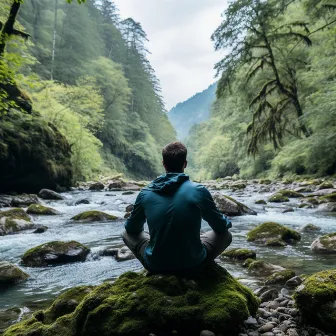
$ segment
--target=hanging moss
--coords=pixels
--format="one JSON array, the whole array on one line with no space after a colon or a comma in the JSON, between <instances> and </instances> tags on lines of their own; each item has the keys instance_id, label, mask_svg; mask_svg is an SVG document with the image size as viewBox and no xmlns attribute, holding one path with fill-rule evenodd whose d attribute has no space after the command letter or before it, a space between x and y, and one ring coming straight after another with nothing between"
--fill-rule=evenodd
<instances>
[{"instance_id":1,"label":"hanging moss","mask_svg":"<svg viewBox=\"0 0 336 336\"><path fill-rule=\"evenodd\" d=\"M224 269L216 265L202 274L191 279L183 278L171 275L155 275L147 276L143 273L138 274L131 272L123 274L114 284L106 283L88 292L73 312L69 314L69 310L65 309L63 313L55 308L56 303L47 311L38 313L32 318L10 328L6 331L5 336L21 335L26 336L30 335L41 336L57 335L68 336L80 335L85 336L93 335L108 336L147 336L151 333L158 335L171 335L173 330L182 335L199 335L201 330L206 329L212 330L216 333L225 331L227 335L235 335L238 327L250 315L255 315L260 301L253 295L249 289L242 285L236 280ZM77 295L76 304L81 300L81 295Z\"/></svg>"},{"instance_id":2,"label":"hanging moss","mask_svg":"<svg viewBox=\"0 0 336 336\"><path fill-rule=\"evenodd\" d=\"M71 150L69 145L65 139L52 124L46 122L37 114L29 115L22 112L11 110L8 114L0 118L0 192L16 191L17 192L37 192L43 188L55 189L60 186L67 187L71 186L72 172L72 168L70 160Z\"/></svg>"}]
</instances>

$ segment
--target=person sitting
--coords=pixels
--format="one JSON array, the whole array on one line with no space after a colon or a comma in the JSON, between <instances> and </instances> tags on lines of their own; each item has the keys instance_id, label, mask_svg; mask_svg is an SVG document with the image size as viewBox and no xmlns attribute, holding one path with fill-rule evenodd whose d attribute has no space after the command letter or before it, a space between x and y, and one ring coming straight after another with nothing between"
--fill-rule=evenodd
<instances>
[{"instance_id":1,"label":"person sitting","mask_svg":"<svg viewBox=\"0 0 336 336\"><path fill-rule=\"evenodd\" d=\"M168 273L191 272L201 270L203 266L207 265L225 250L232 243L232 236L228 229L232 227L231 221L218 210L210 193L203 185L192 182L184 172L187 165L187 149L181 142L173 142L165 147L162 152L164 167L167 173L157 178L141 191L137 197L132 213L126 222L123 237L125 243L148 271L152 273ZM212 230L204 234L200 235L202 218L208 223ZM149 234L144 232L144 225L147 219Z\"/></svg>"}]
</instances>

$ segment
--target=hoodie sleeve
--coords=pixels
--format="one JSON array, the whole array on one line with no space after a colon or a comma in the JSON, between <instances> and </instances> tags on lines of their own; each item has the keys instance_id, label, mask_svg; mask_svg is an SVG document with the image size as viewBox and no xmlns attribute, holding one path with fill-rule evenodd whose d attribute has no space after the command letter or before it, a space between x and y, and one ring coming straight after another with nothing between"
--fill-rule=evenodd
<instances>
[{"instance_id":1,"label":"hoodie sleeve","mask_svg":"<svg viewBox=\"0 0 336 336\"><path fill-rule=\"evenodd\" d=\"M210 193L204 186L200 185L198 189L200 196L199 206L200 206L202 214L202 218L206 221L213 230L218 233L225 232L227 229L232 227L231 221L224 215L219 211Z\"/></svg>"},{"instance_id":2,"label":"hoodie sleeve","mask_svg":"<svg viewBox=\"0 0 336 336\"><path fill-rule=\"evenodd\" d=\"M125 224L125 229L127 233L132 234L140 233L145 230L144 229L144 225L146 221L146 218L143 206L142 205L143 192L141 191L138 195L131 214L129 218L127 220Z\"/></svg>"}]
</instances>

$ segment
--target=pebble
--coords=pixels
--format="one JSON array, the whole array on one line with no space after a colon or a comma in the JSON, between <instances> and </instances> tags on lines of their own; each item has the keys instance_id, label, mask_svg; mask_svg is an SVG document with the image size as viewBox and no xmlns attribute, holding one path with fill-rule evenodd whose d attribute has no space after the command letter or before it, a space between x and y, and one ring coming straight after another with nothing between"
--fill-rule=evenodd
<instances>
[{"instance_id":1,"label":"pebble","mask_svg":"<svg viewBox=\"0 0 336 336\"><path fill-rule=\"evenodd\" d=\"M275 301L271 301L267 303L266 307L270 309L274 309L278 308L280 304L279 302L274 300Z\"/></svg>"},{"instance_id":2,"label":"pebble","mask_svg":"<svg viewBox=\"0 0 336 336\"><path fill-rule=\"evenodd\" d=\"M249 332L248 335L249 336L260 336L259 332L251 331L253 332Z\"/></svg>"},{"instance_id":3,"label":"pebble","mask_svg":"<svg viewBox=\"0 0 336 336\"><path fill-rule=\"evenodd\" d=\"M264 325L257 330L261 333L265 333L273 329L274 328L274 324L269 322L265 323L267 324L264 324Z\"/></svg>"},{"instance_id":4,"label":"pebble","mask_svg":"<svg viewBox=\"0 0 336 336\"><path fill-rule=\"evenodd\" d=\"M288 329L287 331L287 335L290 336L299 336L296 330L297 329L290 328L292 329Z\"/></svg>"},{"instance_id":5,"label":"pebble","mask_svg":"<svg viewBox=\"0 0 336 336\"><path fill-rule=\"evenodd\" d=\"M278 298L278 291L275 289L270 289L265 292L260 296L260 300L263 302L270 301L276 298L277 296Z\"/></svg>"},{"instance_id":6,"label":"pebble","mask_svg":"<svg viewBox=\"0 0 336 336\"><path fill-rule=\"evenodd\" d=\"M202 332L201 330L200 336L216 336L214 333L208 330L203 330Z\"/></svg>"},{"instance_id":7,"label":"pebble","mask_svg":"<svg viewBox=\"0 0 336 336\"><path fill-rule=\"evenodd\" d=\"M257 325L258 323L258 321L254 318L250 316L245 322L245 324L250 325Z\"/></svg>"}]
</instances>

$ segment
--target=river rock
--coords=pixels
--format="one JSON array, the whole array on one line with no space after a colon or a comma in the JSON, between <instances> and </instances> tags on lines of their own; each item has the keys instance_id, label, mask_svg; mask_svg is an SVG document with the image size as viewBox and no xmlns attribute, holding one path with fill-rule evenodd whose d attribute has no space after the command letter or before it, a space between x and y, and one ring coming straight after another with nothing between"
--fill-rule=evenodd
<instances>
[{"instance_id":1,"label":"river rock","mask_svg":"<svg viewBox=\"0 0 336 336\"><path fill-rule=\"evenodd\" d=\"M288 244L292 244L298 241L300 241L301 237L300 233L294 230L288 228L280 224L272 222L267 222L258 226L252 230L247 234L247 240L253 242L269 246L283 246Z\"/></svg>"},{"instance_id":2,"label":"river rock","mask_svg":"<svg viewBox=\"0 0 336 336\"><path fill-rule=\"evenodd\" d=\"M108 246L110 247L107 247L102 251L102 255L105 256L109 256L116 257L118 253L119 249L112 246Z\"/></svg>"},{"instance_id":3,"label":"river rock","mask_svg":"<svg viewBox=\"0 0 336 336\"><path fill-rule=\"evenodd\" d=\"M288 280L293 278L295 276L295 272L291 270L281 270L283 271L279 271L275 272L266 279L265 284L268 285L285 285Z\"/></svg>"},{"instance_id":4,"label":"river rock","mask_svg":"<svg viewBox=\"0 0 336 336\"><path fill-rule=\"evenodd\" d=\"M75 206L83 204L90 204L90 201L86 199L82 199L77 201L76 200Z\"/></svg>"},{"instance_id":5,"label":"river rock","mask_svg":"<svg viewBox=\"0 0 336 336\"><path fill-rule=\"evenodd\" d=\"M291 288L295 288L299 286L303 281L300 276L296 276L292 278L288 280L287 279L286 286L286 287Z\"/></svg>"},{"instance_id":6,"label":"river rock","mask_svg":"<svg viewBox=\"0 0 336 336\"><path fill-rule=\"evenodd\" d=\"M315 211L320 212L336 212L336 203L334 202L332 203L326 203L320 204L317 210Z\"/></svg>"},{"instance_id":7,"label":"river rock","mask_svg":"<svg viewBox=\"0 0 336 336\"><path fill-rule=\"evenodd\" d=\"M135 255L132 252L128 247L125 246L119 249L118 249L117 253L115 257L116 261L120 262L130 260L135 259Z\"/></svg>"},{"instance_id":8,"label":"river rock","mask_svg":"<svg viewBox=\"0 0 336 336\"><path fill-rule=\"evenodd\" d=\"M318 238L312 243L311 248L315 253L328 254L336 254L336 232Z\"/></svg>"},{"instance_id":9,"label":"river rock","mask_svg":"<svg viewBox=\"0 0 336 336\"><path fill-rule=\"evenodd\" d=\"M27 213L33 215L59 215L60 213L60 212L52 208L48 207L38 204L33 204L29 206L27 210Z\"/></svg>"},{"instance_id":10,"label":"river rock","mask_svg":"<svg viewBox=\"0 0 336 336\"><path fill-rule=\"evenodd\" d=\"M277 298L279 294L278 290L274 288L271 288L262 293L259 297L260 297L261 302L267 302L273 300Z\"/></svg>"},{"instance_id":11,"label":"river rock","mask_svg":"<svg viewBox=\"0 0 336 336\"><path fill-rule=\"evenodd\" d=\"M233 249L227 250L223 252L220 256L221 259L226 259L226 258L239 261L243 261L250 258L252 259L256 259L256 252L252 250L240 248L235 248Z\"/></svg>"},{"instance_id":12,"label":"river rock","mask_svg":"<svg viewBox=\"0 0 336 336\"><path fill-rule=\"evenodd\" d=\"M319 197L319 203L329 203L329 202L331 203L336 202L336 192L332 193L331 194Z\"/></svg>"},{"instance_id":13,"label":"river rock","mask_svg":"<svg viewBox=\"0 0 336 336\"><path fill-rule=\"evenodd\" d=\"M219 210L220 211L224 214L228 216L238 216L246 214L254 215L258 215L257 214L256 212L245 205L228 196L220 194L217 194L213 195L214 200Z\"/></svg>"},{"instance_id":14,"label":"river rock","mask_svg":"<svg viewBox=\"0 0 336 336\"><path fill-rule=\"evenodd\" d=\"M16 284L25 280L29 278L29 275L21 270L20 268L15 265L9 263L4 261L0 261L0 286L4 286Z\"/></svg>"},{"instance_id":15,"label":"river rock","mask_svg":"<svg viewBox=\"0 0 336 336\"><path fill-rule=\"evenodd\" d=\"M121 180L117 180L113 181L109 184L108 189L111 191L121 191L122 189L122 188L126 186L126 182L125 182Z\"/></svg>"},{"instance_id":16,"label":"river rock","mask_svg":"<svg viewBox=\"0 0 336 336\"><path fill-rule=\"evenodd\" d=\"M335 300L336 298L336 269L324 271L315 274L305 279L303 283L298 287L294 295L294 299L304 321L312 325L322 328L324 331L335 332L336 328Z\"/></svg>"},{"instance_id":17,"label":"river rock","mask_svg":"<svg viewBox=\"0 0 336 336\"><path fill-rule=\"evenodd\" d=\"M256 202L254 203L259 205L260 204L265 205L268 203L266 201L261 199L261 200L254 201Z\"/></svg>"},{"instance_id":18,"label":"river rock","mask_svg":"<svg viewBox=\"0 0 336 336\"><path fill-rule=\"evenodd\" d=\"M278 203L289 202L289 198L288 197L281 194L279 193L275 193L277 194L273 194L268 200L268 202L274 203Z\"/></svg>"},{"instance_id":19,"label":"river rock","mask_svg":"<svg viewBox=\"0 0 336 336\"><path fill-rule=\"evenodd\" d=\"M254 261L250 263L248 267L248 271L252 274L258 276L269 276L276 272L285 271L285 268L284 268L280 266L271 264L267 262L260 260L256 261Z\"/></svg>"},{"instance_id":20,"label":"river rock","mask_svg":"<svg viewBox=\"0 0 336 336\"><path fill-rule=\"evenodd\" d=\"M305 196L293 190L285 189L281 189L283 190L280 190L276 193L291 198L301 198Z\"/></svg>"},{"instance_id":21,"label":"river rock","mask_svg":"<svg viewBox=\"0 0 336 336\"><path fill-rule=\"evenodd\" d=\"M117 221L118 217L102 212L98 211L88 211L81 213L71 218L72 220L84 223L97 222L115 221L116 219Z\"/></svg>"},{"instance_id":22,"label":"river rock","mask_svg":"<svg viewBox=\"0 0 336 336\"><path fill-rule=\"evenodd\" d=\"M30 218L23 209L19 208L15 209L13 209L6 211L0 212L0 236L11 234L21 231L30 229L34 228L34 224L32 223Z\"/></svg>"},{"instance_id":23,"label":"river rock","mask_svg":"<svg viewBox=\"0 0 336 336\"><path fill-rule=\"evenodd\" d=\"M259 184L269 185L273 182L271 180L267 179L260 179L259 182Z\"/></svg>"},{"instance_id":24,"label":"river rock","mask_svg":"<svg viewBox=\"0 0 336 336\"><path fill-rule=\"evenodd\" d=\"M75 241L66 242L58 241L54 241L38 246L27 251L22 257L22 262L25 266L34 267L40 267L50 265L68 263L81 261L85 261L86 257L89 253L90 249L83 245Z\"/></svg>"},{"instance_id":25,"label":"river rock","mask_svg":"<svg viewBox=\"0 0 336 336\"><path fill-rule=\"evenodd\" d=\"M39 192L38 196L43 199L46 200L64 200L65 198L65 197L54 191L49 189L43 189Z\"/></svg>"},{"instance_id":26,"label":"river rock","mask_svg":"<svg viewBox=\"0 0 336 336\"><path fill-rule=\"evenodd\" d=\"M101 182L97 182L92 184L91 184L89 188L89 190L96 191L104 190L105 189L105 185Z\"/></svg>"},{"instance_id":27,"label":"river rock","mask_svg":"<svg viewBox=\"0 0 336 336\"><path fill-rule=\"evenodd\" d=\"M14 207L27 207L31 205L32 204L38 204L40 203L38 199L37 195L33 194L21 194L23 195L16 196L12 198L11 202L11 206Z\"/></svg>"},{"instance_id":28,"label":"river rock","mask_svg":"<svg viewBox=\"0 0 336 336\"><path fill-rule=\"evenodd\" d=\"M0 195L0 208L11 207L12 196L6 195Z\"/></svg>"},{"instance_id":29,"label":"river rock","mask_svg":"<svg viewBox=\"0 0 336 336\"><path fill-rule=\"evenodd\" d=\"M330 189L324 189L316 191L311 194L308 195L308 197L321 196L325 196L336 193L336 189L334 188Z\"/></svg>"},{"instance_id":30,"label":"river rock","mask_svg":"<svg viewBox=\"0 0 336 336\"><path fill-rule=\"evenodd\" d=\"M322 183L318 186L317 190L329 189L333 189L334 187L334 186L331 182L327 182L327 181Z\"/></svg>"},{"instance_id":31,"label":"river rock","mask_svg":"<svg viewBox=\"0 0 336 336\"><path fill-rule=\"evenodd\" d=\"M321 229L321 228L313 224L308 224L304 226L301 230L303 232L313 232L320 231Z\"/></svg>"},{"instance_id":32,"label":"river rock","mask_svg":"<svg viewBox=\"0 0 336 336\"><path fill-rule=\"evenodd\" d=\"M34 335L44 336L51 335L65 335L69 336L82 335L92 335L109 336L113 335L134 336L147 336L151 333L157 335L161 335L173 330L179 335L199 335L201 331L211 329L216 335L225 330L235 331L250 316L255 316L259 305L259 301L248 288L242 285L236 280L224 269L218 266L212 266L213 268L192 278L182 278L172 275L146 275L146 273L138 273L128 272L119 277L114 283L107 282L95 288L82 298L78 299L79 304L73 313L60 311L56 316L49 316L50 309L35 315L30 319L8 329L4 336L14 335L14 334L23 336Z\"/></svg>"}]
</instances>

